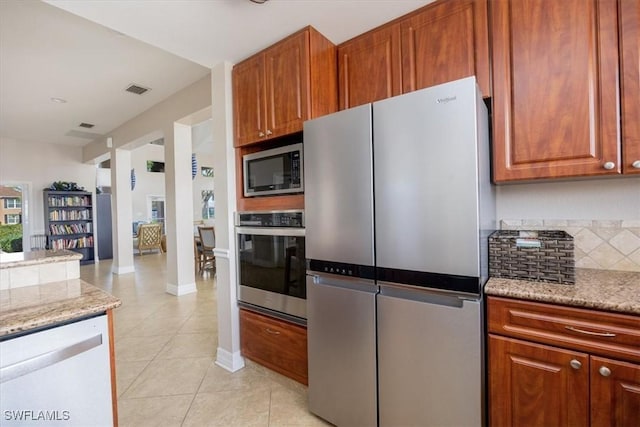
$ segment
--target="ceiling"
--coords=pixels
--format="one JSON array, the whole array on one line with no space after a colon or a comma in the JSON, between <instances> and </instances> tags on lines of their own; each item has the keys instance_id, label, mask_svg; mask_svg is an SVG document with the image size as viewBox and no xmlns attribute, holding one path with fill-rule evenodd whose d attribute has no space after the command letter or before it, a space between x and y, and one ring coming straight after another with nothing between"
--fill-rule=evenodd
<instances>
[{"instance_id":1,"label":"ceiling","mask_svg":"<svg viewBox=\"0 0 640 427\"><path fill-rule=\"evenodd\" d=\"M0 0L0 137L26 142L53 143L81 146L109 132L173 94L207 75L212 67L223 61L237 62L307 25L312 25L333 42L337 44L432 1L428 0L270 0L263 5L244 0L45 0ZM123 90L132 83L152 89L143 95L134 95ZM79 127L82 122L96 124L91 130ZM63 98L67 103L52 102L51 98Z\"/></svg>"}]
</instances>

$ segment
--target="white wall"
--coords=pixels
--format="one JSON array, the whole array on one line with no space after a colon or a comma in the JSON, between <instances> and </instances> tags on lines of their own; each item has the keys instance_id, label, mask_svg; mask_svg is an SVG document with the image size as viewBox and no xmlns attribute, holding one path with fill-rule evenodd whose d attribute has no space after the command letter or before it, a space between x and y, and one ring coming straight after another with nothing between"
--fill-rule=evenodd
<instances>
[{"instance_id":1,"label":"white wall","mask_svg":"<svg viewBox=\"0 0 640 427\"><path fill-rule=\"evenodd\" d=\"M95 193L96 166L82 163L82 147L51 144L34 144L0 137L0 182L25 182L30 184L31 192L29 199L31 230L31 234L37 234L44 233L43 195L42 190L49 187L55 181L75 182L86 190Z\"/></svg>"},{"instance_id":2,"label":"white wall","mask_svg":"<svg viewBox=\"0 0 640 427\"><path fill-rule=\"evenodd\" d=\"M165 173L153 172L148 172L146 166L147 160L164 162L164 147L159 145L146 144L131 151L131 167L135 170L136 178L136 184L132 194L132 215L133 221L150 221L147 203L147 196L165 196Z\"/></svg>"},{"instance_id":3,"label":"white wall","mask_svg":"<svg viewBox=\"0 0 640 427\"><path fill-rule=\"evenodd\" d=\"M524 184L513 184L497 186L497 219L576 219L599 220L640 220L640 176L623 178L603 178L573 181L528 183Z\"/></svg>"}]
</instances>

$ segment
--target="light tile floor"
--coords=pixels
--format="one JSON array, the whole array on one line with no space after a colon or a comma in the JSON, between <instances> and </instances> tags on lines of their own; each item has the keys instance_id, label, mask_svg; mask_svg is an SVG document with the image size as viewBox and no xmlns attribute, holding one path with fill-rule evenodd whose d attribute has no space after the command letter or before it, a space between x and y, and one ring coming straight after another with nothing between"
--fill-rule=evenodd
<instances>
[{"instance_id":1,"label":"light tile floor","mask_svg":"<svg viewBox=\"0 0 640 427\"><path fill-rule=\"evenodd\" d=\"M135 258L135 273L117 276L111 273L112 262L108 260L81 267L81 278L120 298L123 304L114 310L115 348L119 419L119 426L198 426L327 426L325 422L308 412L305 386L249 361L246 367L232 374L214 363L217 344L216 288L215 279L207 272L204 276L196 274L197 293L178 297L166 294L166 254L146 254Z\"/></svg>"}]
</instances>

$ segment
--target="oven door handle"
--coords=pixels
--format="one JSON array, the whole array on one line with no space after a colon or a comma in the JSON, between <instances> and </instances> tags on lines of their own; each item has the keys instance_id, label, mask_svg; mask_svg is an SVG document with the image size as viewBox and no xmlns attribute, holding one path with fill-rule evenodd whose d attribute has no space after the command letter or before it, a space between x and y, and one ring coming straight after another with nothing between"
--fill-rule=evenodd
<instances>
[{"instance_id":1,"label":"oven door handle","mask_svg":"<svg viewBox=\"0 0 640 427\"><path fill-rule=\"evenodd\" d=\"M305 237L305 228L290 228L250 227L236 227L236 234L253 235L278 236Z\"/></svg>"}]
</instances>

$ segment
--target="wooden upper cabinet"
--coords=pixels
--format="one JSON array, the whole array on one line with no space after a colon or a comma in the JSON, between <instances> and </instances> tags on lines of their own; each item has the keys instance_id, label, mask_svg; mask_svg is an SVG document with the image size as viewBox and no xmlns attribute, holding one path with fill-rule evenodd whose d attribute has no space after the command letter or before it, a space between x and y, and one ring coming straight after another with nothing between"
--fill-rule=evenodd
<instances>
[{"instance_id":1,"label":"wooden upper cabinet","mask_svg":"<svg viewBox=\"0 0 640 427\"><path fill-rule=\"evenodd\" d=\"M400 24L396 24L385 26L346 42L338 46L339 109L345 109L402 94L401 50L400 45Z\"/></svg>"},{"instance_id":2,"label":"wooden upper cabinet","mask_svg":"<svg viewBox=\"0 0 640 427\"><path fill-rule=\"evenodd\" d=\"M403 75L402 80L404 93L462 78L475 75L484 98L491 96L490 82L487 15L487 0L450 0L437 2L422 9L401 22Z\"/></svg>"},{"instance_id":3,"label":"wooden upper cabinet","mask_svg":"<svg viewBox=\"0 0 640 427\"><path fill-rule=\"evenodd\" d=\"M301 131L305 120L333 112L337 110L337 75L335 46L312 27L306 27L268 48L234 66L232 76L233 84L235 145L237 147L279 137Z\"/></svg>"},{"instance_id":4,"label":"wooden upper cabinet","mask_svg":"<svg viewBox=\"0 0 640 427\"><path fill-rule=\"evenodd\" d=\"M618 129L618 43L617 2L610 0L567 0L550 2L546 0L494 0L489 3L492 40L493 88L493 169L495 182L515 180L613 174L620 173L620 135Z\"/></svg>"},{"instance_id":5,"label":"wooden upper cabinet","mask_svg":"<svg viewBox=\"0 0 640 427\"><path fill-rule=\"evenodd\" d=\"M234 121L236 145L243 145L254 141L265 128L265 101L263 56L259 55L234 66L232 79L234 106Z\"/></svg>"},{"instance_id":6,"label":"wooden upper cabinet","mask_svg":"<svg viewBox=\"0 0 640 427\"><path fill-rule=\"evenodd\" d=\"M622 129L623 143L622 147L623 161L623 173L640 173L640 0L620 0L620 35L621 57L622 107Z\"/></svg>"},{"instance_id":7,"label":"wooden upper cabinet","mask_svg":"<svg viewBox=\"0 0 640 427\"><path fill-rule=\"evenodd\" d=\"M309 35L307 31L297 34L274 46L265 52L265 64L267 112L266 136L277 136L289 134L301 130L303 121L307 119L309 114L308 101L309 71Z\"/></svg>"}]
</instances>

